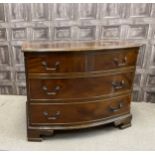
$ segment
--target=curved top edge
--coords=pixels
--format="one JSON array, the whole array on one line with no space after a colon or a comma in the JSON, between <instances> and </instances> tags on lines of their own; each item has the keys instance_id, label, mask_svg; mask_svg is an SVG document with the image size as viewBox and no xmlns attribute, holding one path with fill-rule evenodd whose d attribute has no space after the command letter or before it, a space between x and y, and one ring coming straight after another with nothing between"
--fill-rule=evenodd
<instances>
[{"instance_id":1,"label":"curved top edge","mask_svg":"<svg viewBox=\"0 0 155 155\"><path fill-rule=\"evenodd\" d=\"M41 52L46 51L50 52L67 51L65 52L74 51L81 51L90 50L88 51L97 50L115 49L131 48L138 47L142 46L142 44L136 42L130 41L124 41L118 40L120 41L90 41L84 42L80 41L68 42L26 42L22 44L22 51L25 52L35 52L33 51Z\"/></svg>"}]
</instances>

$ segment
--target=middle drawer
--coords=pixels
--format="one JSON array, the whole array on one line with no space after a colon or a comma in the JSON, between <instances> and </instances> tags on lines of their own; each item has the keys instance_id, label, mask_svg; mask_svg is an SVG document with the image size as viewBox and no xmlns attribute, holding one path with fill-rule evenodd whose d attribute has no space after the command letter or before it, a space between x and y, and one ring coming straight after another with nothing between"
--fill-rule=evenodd
<instances>
[{"instance_id":1,"label":"middle drawer","mask_svg":"<svg viewBox=\"0 0 155 155\"><path fill-rule=\"evenodd\" d=\"M73 99L77 98L78 99L94 97L105 95L111 95L115 93L127 90L130 90L132 86L132 82L134 73L133 72L130 72L126 73L120 73L115 75L111 75L99 77L78 78L62 79L29 79L30 94L30 98L33 99Z\"/></svg>"}]
</instances>

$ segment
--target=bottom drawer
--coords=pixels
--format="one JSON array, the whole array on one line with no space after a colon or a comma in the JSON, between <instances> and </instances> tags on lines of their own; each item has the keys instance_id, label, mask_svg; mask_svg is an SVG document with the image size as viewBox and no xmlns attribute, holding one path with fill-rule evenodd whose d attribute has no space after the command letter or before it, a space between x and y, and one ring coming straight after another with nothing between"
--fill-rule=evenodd
<instances>
[{"instance_id":1,"label":"bottom drawer","mask_svg":"<svg viewBox=\"0 0 155 155\"><path fill-rule=\"evenodd\" d=\"M130 110L130 95L126 95L128 96L122 96L109 99L101 101L85 102L65 104L45 104L40 104L34 103L36 104L31 104L29 108L30 124L33 125L48 125L61 124L80 123L90 121L94 121L100 119L117 115L129 112Z\"/></svg>"}]
</instances>

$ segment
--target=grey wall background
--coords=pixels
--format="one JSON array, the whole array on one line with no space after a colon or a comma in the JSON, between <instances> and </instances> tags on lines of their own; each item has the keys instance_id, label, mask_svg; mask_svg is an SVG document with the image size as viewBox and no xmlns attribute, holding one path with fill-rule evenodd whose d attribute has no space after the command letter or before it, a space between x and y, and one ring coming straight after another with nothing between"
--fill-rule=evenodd
<instances>
[{"instance_id":1,"label":"grey wall background","mask_svg":"<svg viewBox=\"0 0 155 155\"><path fill-rule=\"evenodd\" d=\"M155 4L0 4L0 94L10 94L25 95L26 93L25 83L24 62L23 55L21 52L21 45L23 41L30 40L48 40L55 41L68 40L66 41L75 40L99 40L110 39L116 40L120 39L127 40L133 40L144 44L140 51L139 57L138 58L136 74L134 84L133 100L138 101L142 101L155 102Z\"/></svg>"}]
</instances>

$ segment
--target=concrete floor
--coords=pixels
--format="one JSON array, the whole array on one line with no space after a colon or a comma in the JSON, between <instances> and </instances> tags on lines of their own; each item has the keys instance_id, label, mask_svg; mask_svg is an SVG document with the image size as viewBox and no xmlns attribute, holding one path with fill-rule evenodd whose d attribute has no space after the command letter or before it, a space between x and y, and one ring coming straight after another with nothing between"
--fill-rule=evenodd
<instances>
[{"instance_id":1,"label":"concrete floor","mask_svg":"<svg viewBox=\"0 0 155 155\"><path fill-rule=\"evenodd\" d=\"M5 96L1 95L0 98L0 150L60 150L104 150L155 150L155 104L135 102L132 102L132 106L131 106L133 117L132 123L132 127L122 130L117 129L112 126L102 126L100 127L77 131L56 133L53 137L47 138L42 142L28 142L26 138L26 119L25 108L26 96Z\"/></svg>"}]
</instances>

